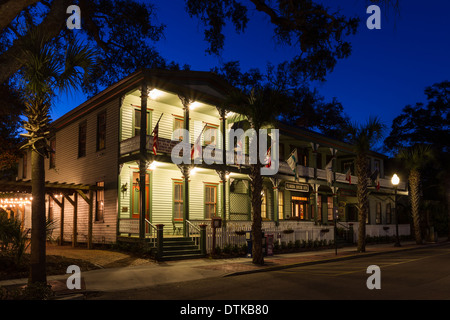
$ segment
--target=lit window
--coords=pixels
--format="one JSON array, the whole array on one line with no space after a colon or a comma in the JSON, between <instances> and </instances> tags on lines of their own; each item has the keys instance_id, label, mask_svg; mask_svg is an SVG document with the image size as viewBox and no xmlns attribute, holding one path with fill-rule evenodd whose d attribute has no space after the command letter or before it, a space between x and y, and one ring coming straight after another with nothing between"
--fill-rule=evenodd
<instances>
[{"instance_id":1,"label":"lit window","mask_svg":"<svg viewBox=\"0 0 450 320\"><path fill-rule=\"evenodd\" d=\"M215 216L216 216L217 195L217 186L210 185L206 185L205 188L205 219L209 219Z\"/></svg>"},{"instance_id":2,"label":"lit window","mask_svg":"<svg viewBox=\"0 0 450 320\"><path fill-rule=\"evenodd\" d=\"M173 187L174 192L173 201L174 201L173 206L173 217L175 221L179 221L183 220L183 183L181 182L174 182L174 189Z\"/></svg>"}]
</instances>

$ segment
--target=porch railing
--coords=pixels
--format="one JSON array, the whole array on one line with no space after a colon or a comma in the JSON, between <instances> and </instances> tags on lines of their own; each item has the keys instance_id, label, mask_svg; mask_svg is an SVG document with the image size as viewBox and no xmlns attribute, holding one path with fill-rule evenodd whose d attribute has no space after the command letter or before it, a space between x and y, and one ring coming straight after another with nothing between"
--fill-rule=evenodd
<instances>
[{"instance_id":1,"label":"porch railing","mask_svg":"<svg viewBox=\"0 0 450 320\"><path fill-rule=\"evenodd\" d=\"M139 219L127 218L121 218L119 221L119 234L126 234L129 236L134 236L139 235ZM156 242L157 230L156 226L151 223L148 219L145 219L145 224L149 226L146 230L145 236L151 245L156 246Z\"/></svg>"},{"instance_id":2,"label":"porch railing","mask_svg":"<svg viewBox=\"0 0 450 320\"><path fill-rule=\"evenodd\" d=\"M192 238L196 245L200 245L200 236L201 232L200 231L200 227L188 220L186 220L186 236Z\"/></svg>"},{"instance_id":3,"label":"porch railing","mask_svg":"<svg viewBox=\"0 0 450 320\"><path fill-rule=\"evenodd\" d=\"M145 219L146 224L150 225L149 226L149 233L147 233L146 234L146 238L148 234L149 234L149 239L150 245L151 243L153 247L156 247L157 241L157 230L156 226L155 226L147 219Z\"/></svg>"}]
</instances>

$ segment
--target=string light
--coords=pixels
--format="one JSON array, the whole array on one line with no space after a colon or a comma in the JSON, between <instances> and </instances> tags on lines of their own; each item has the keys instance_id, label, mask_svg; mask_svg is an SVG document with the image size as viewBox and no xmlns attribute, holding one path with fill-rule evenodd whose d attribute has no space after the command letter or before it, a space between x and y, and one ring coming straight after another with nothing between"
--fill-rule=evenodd
<instances>
[{"instance_id":1,"label":"string light","mask_svg":"<svg viewBox=\"0 0 450 320\"><path fill-rule=\"evenodd\" d=\"M0 199L0 207L6 207L15 206L20 205L18 206L29 204L31 204L32 198L33 197L28 197L24 198L20 197L21 198L16 197L14 198L4 198Z\"/></svg>"}]
</instances>

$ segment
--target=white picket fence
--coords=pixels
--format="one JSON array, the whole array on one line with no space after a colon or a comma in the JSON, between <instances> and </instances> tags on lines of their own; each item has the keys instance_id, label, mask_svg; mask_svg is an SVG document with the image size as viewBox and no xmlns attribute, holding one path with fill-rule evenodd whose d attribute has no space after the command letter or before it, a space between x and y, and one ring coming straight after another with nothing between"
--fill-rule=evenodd
<instances>
[{"instance_id":1,"label":"white picket fence","mask_svg":"<svg viewBox=\"0 0 450 320\"><path fill-rule=\"evenodd\" d=\"M263 221L262 225L262 229L265 235L273 235L274 242L283 243L294 243L297 241L306 241L325 240L328 242L334 239L334 225L326 226L317 226L312 222L281 221L277 227L274 221ZM251 221L227 221L226 228L220 228L216 229L215 241L217 246L223 248L226 246L241 246L247 244L247 233L251 232ZM371 236L391 236L395 234L395 225L366 225L366 235ZM207 228L206 232L207 236L206 247L208 253L212 251L213 243L213 231L209 221L202 221L196 220L190 222L197 225L206 224ZM399 235L410 235L410 226L406 224L404 225L399 225ZM354 232L353 235L354 243L357 239L358 223L353 223ZM200 235L194 234L190 235L195 237ZM347 226L349 223L342 223ZM342 228L342 225L337 226Z\"/></svg>"}]
</instances>

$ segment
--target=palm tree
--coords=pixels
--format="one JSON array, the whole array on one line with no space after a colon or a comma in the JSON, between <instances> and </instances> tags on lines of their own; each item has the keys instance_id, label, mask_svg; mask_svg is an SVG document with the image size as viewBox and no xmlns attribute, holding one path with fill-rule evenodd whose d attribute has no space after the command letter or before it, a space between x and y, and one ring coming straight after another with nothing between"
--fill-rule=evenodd
<instances>
[{"instance_id":1,"label":"palm tree","mask_svg":"<svg viewBox=\"0 0 450 320\"><path fill-rule=\"evenodd\" d=\"M422 244L422 238L420 226L420 217L419 213L420 197L421 199L420 192L421 170L429 161L434 160L434 154L432 148L428 145L416 144L414 146L400 150L396 157L402 161L402 166L408 170L409 174L408 178L410 191L411 209L415 233L415 239L417 244Z\"/></svg>"},{"instance_id":2,"label":"palm tree","mask_svg":"<svg viewBox=\"0 0 450 320\"><path fill-rule=\"evenodd\" d=\"M277 117L288 107L289 103L288 96L282 92L267 86L259 86L252 89L250 93L245 94L241 91L235 91L230 93L226 101L227 109L243 115L247 118L250 128L254 130L258 134L259 130L266 126L277 123ZM251 195L252 213L252 260L253 264L264 265L264 258L262 248L262 222L261 211L263 180L261 173L262 164L259 158L259 150L260 148L258 139L256 137L257 155L256 163L250 164Z\"/></svg>"},{"instance_id":3,"label":"palm tree","mask_svg":"<svg viewBox=\"0 0 450 320\"><path fill-rule=\"evenodd\" d=\"M30 272L29 283L46 283L46 271L45 267L46 255L45 183L44 157L48 156L51 151L47 139L50 132L50 121L49 112L52 100L57 92L68 91L79 86L83 81L87 81L95 63L95 53L75 40L69 44L64 55L58 53L50 42L46 41L46 35L40 32L30 31L30 41L22 47L23 56L21 74L25 84L23 96L25 107L24 117L25 115L24 127L27 133L22 134L26 139L26 143L21 148L31 149L32 183L32 223Z\"/></svg>"},{"instance_id":4,"label":"palm tree","mask_svg":"<svg viewBox=\"0 0 450 320\"><path fill-rule=\"evenodd\" d=\"M368 187L369 171L369 159L368 154L375 143L380 139L381 139L384 126L377 117L371 117L366 124L362 125L354 124L349 124L347 130L349 142L354 145L356 156L355 164L356 170L356 174L358 181L357 187L358 215L359 222L358 235L358 241L357 248L358 252L365 252L366 225L366 221L369 205L368 197L369 193Z\"/></svg>"}]
</instances>

